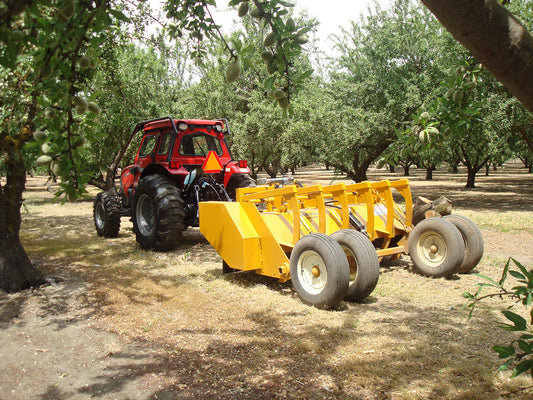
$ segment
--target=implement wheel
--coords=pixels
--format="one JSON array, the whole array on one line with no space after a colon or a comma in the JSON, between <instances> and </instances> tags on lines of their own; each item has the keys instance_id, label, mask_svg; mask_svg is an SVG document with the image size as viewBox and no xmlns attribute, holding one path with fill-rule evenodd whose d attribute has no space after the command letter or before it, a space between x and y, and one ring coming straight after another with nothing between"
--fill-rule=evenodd
<instances>
[{"instance_id":1,"label":"implement wheel","mask_svg":"<svg viewBox=\"0 0 533 400\"><path fill-rule=\"evenodd\" d=\"M132 215L133 229L135 233L137 241L143 249L168 250L174 249L180 241L182 232L185 228L184 221L185 216L184 205L180 191L167 179L159 175L151 175L142 179L135 192L132 208Z\"/></svg>"},{"instance_id":2,"label":"implement wheel","mask_svg":"<svg viewBox=\"0 0 533 400\"><path fill-rule=\"evenodd\" d=\"M109 238L113 238L117 237L120 229L120 220L121 216L119 203L116 196L112 193L108 191L98 193L94 200L93 209L93 214L95 226L98 235Z\"/></svg>"},{"instance_id":3,"label":"implement wheel","mask_svg":"<svg viewBox=\"0 0 533 400\"><path fill-rule=\"evenodd\" d=\"M290 272L293 286L303 302L314 306L318 308L329 309L333 307L343 300L349 285L349 264L344 252L338 243L329 236L318 233L312 233L300 239L296 244L290 256Z\"/></svg>"},{"instance_id":4,"label":"implement wheel","mask_svg":"<svg viewBox=\"0 0 533 400\"><path fill-rule=\"evenodd\" d=\"M479 229L475 223L466 217L459 215L450 215L443 217L448 221L454 224L461 234L465 244L465 253L463 261L457 272L460 273L467 273L474 268L475 268L481 259L484 251L484 243L482 235Z\"/></svg>"},{"instance_id":5,"label":"implement wheel","mask_svg":"<svg viewBox=\"0 0 533 400\"><path fill-rule=\"evenodd\" d=\"M463 261L465 253L465 247L463 239L458 229L450 222L442 218L429 218L418 223L410 234L408 240L408 247L412 262L415 270L424 275L438 278L452 275L457 272Z\"/></svg>"},{"instance_id":6,"label":"implement wheel","mask_svg":"<svg viewBox=\"0 0 533 400\"><path fill-rule=\"evenodd\" d=\"M352 229L345 229L334 232L331 236L342 248L349 262L349 274L350 272L349 285L345 297L347 301L361 301L372 293L377 284L379 277L379 260L375 249L368 237L362 233Z\"/></svg>"}]
</instances>

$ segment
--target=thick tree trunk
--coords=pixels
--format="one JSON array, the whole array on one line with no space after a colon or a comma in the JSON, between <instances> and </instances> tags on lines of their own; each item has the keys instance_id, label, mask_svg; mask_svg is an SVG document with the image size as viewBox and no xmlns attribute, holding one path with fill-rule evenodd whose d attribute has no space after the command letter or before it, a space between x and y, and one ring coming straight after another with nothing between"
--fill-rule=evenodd
<instances>
[{"instance_id":1,"label":"thick tree trunk","mask_svg":"<svg viewBox=\"0 0 533 400\"><path fill-rule=\"evenodd\" d=\"M404 176L410 176L410 168L411 164L407 163L409 164L406 164L402 165L404 172Z\"/></svg>"},{"instance_id":2,"label":"thick tree trunk","mask_svg":"<svg viewBox=\"0 0 533 400\"><path fill-rule=\"evenodd\" d=\"M533 38L519 21L504 7L496 0L421 0L451 34L503 84L529 111L533 112L533 56Z\"/></svg>"},{"instance_id":3,"label":"thick tree trunk","mask_svg":"<svg viewBox=\"0 0 533 400\"><path fill-rule=\"evenodd\" d=\"M39 286L44 283L44 279L42 275L32 264L20 242L19 237L13 237L9 238L4 238L0 239L0 289L9 292L16 292L31 287Z\"/></svg>"},{"instance_id":4,"label":"thick tree trunk","mask_svg":"<svg viewBox=\"0 0 533 400\"><path fill-rule=\"evenodd\" d=\"M477 171L475 169L468 167L467 168L467 182L465 187L468 188L475 188L475 180Z\"/></svg>"},{"instance_id":5,"label":"thick tree trunk","mask_svg":"<svg viewBox=\"0 0 533 400\"><path fill-rule=\"evenodd\" d=\"M433 167L430 167L426 168L426 175L425 180L433 180L433 172L435 168Z\"/></svg>"},{"instance_id":6,"label":"thick tree trunk","mask_svg":"<svg viewBox=\"0 0 533 400\"><path fill-rule=\"evenodd\" d=\"M6 182L4 186L0 186L0 289L9 292L17 291L42 284L44 280L42 275L33 265L25 252L21 243L19 235L21 223L21 214L22 196L25 186L25 173L22 160L19 153L15 151L6 157L7 173Z\"/></svg>"},{"instance_id":7,"label":"thick tree trunk","mask_svg":"<svg viewBox=\"0 0 533 400\"><path fill-rule=\"evenodd\" d=\"M423 197L417 197L417 198L413 206L413 225L417 224L421 221L426 218L437 217L441 216L450 215L452 211L452 204L445 196L441 196L433 201Z\"/></svg>"}]
</instances>

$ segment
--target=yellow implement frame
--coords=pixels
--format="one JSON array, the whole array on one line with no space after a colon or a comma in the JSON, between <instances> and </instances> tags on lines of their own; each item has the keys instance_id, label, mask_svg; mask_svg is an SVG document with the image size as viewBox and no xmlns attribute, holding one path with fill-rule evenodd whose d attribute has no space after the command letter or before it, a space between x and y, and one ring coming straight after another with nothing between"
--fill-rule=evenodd
<instances>
[{"instance_id":1,"label":"yellow implement frame","mask_svg":"<svg viewBox=\"0 0 533 400\"><path fill-rule=\"evenodd\" d=\"M365 231L373 244L380 259L386 256L397 257L406 251L406 238L412 227L412 199L408 181L404 179L395 181L364 182L346 185L342 183L328 186L316 185L301 187L294 185L277 188L270 186L263 186L237 189L236 202L200 202L200 229L202 233L230 267L239 270L254 270L259 274L277 278L281 281L290 280L289 265L289 255L300 238L311 233L322 233L328 235L339 230L352 228ZM404 199L406 212L393 200L393 189Z\"/></svg>"}]
</instances>

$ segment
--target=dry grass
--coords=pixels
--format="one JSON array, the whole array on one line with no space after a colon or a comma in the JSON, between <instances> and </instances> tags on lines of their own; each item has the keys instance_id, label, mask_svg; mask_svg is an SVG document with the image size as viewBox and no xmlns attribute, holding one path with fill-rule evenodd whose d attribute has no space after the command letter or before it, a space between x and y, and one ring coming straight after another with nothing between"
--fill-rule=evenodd
<instances>
[{"instance_id":1,"label":"dry grass","mask_svg":"<svg viewBox=\"0 0 533 400\"><path fill-rule=\"evenodd\" d=\"M508 341L513 334L494 328L500 318L501 303L493 300L481 306L469 322L463 308L463 291L473 290L478 278L469 274L450 279L429 279L412 273L407 259L382 266L378 287L363 304L342 303L333 311L319 310L301 303L288 283L283 284L251 273L222 274L220 258L196 229L189 229L177 251L165 253L147 252L137 247L130 223L124 219L119 238L111 240L97 237L92 224L92 203L87 201L59 206L37 181L29 181L22 238L31 259L46 273L89 283L88 302L94 313L91 323L98 328L115 332L156 352L157 357L148 364L136 367L135 373L146 377L147 390L162 398L181 398L436 399L498 399L504 393L532 383L524 378L510 380L507 373L495 372L499 361L490 347ZM414 194L429 197L443 194L452 199L461 213L470 217L480 225L486 242L486 253L476 271L497 278L507 257L513 254L525 263L531 262L533 207L531 196L531 176L514 169L479 180L479 188L472 193L460 188L464 183L454 176L437 173L435 182L427 183L420 174L411 179ZM323 183L329 183L334 175L323 170L309 169L298 174L306 182L321 173ZM523 393L508 398L525 398ZM118 371L117 378L126 379Z\"/></svg>"}]
</instances>

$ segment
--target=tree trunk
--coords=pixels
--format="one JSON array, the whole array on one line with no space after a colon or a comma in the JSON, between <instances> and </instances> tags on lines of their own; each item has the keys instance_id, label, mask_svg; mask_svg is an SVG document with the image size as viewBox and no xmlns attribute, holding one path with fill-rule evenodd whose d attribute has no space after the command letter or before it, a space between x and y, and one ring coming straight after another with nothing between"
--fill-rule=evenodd
<instances>
[{"instance_id":1,"label":"tree trunk","mask_svg":"<svg viewBox=\"0 0 533 400\"><path fill-rule=\"evenodd\" d=\"M427 169L426 167L426 175L425 179L428 180L433 180L433 170L436 168L432 167L428 167Z\"/></svg>"},{"instance_id":2,"label":"tree trunk","mask_svg":"<svg viewBox=\"0 0 533 400\"><path fill-rule=\"evenodd\" d=\"M490 165L488 162L485 166L485 176L489 176L490 170Z\"/></svg>"},{"instance_id":3,"label":"tree trunk","mask_svg":"<svg viewBox=\"0 0 533 400\"><path fill-rule=\"evenodd\" d=\"M407 163L407 164L402 165L404 172L404 176L410 176L410 168L411 164Z\"/></svg>"},{"instance_id":4,"label":"tree trunk","mask_svg":"<svg viewBox=\"0 0 533 400\"><path fill-rule=\"evenodd\" d=\"M421 0L451 34L510 91L529 111L533 112L533 56L533 38L519 21L504 7L496 0Z\"/></svg>"},{"instance_id":5,"label":"tree trunk","mask_svg":"<svg viewBox=\"0 0 533 400\"><path fill-rule=\"evenodd\" d=\"M18 237L12 237L10 238L0 238L0 289L9 292L16 292L28 288L38 286L44 283L44 279L40 271L34 268L23 247Z\"/></svg>"},{"instance_id":6,"label":"tree trunk","mask_svg":"<svg viewBox=\"0 0 533 400\"><path fill-rule=\"evenodd\" d=\"M417 224L421 221L426 218L437 217L446 215L450 215L452 211L452 204L445 196L441 196L433 201L423 197L418 197L413 206L413 225Z\"/></svg>"},{"instance_id":7,"label":"tree trunk","mask_svg":"<svg viewBox=\"0 0 533 400\"><path fill-rule=\"evenodd\" d=\"M367 170L365 169L359 168L355 173L351 173L349 174L349 178L353 179L356 182L360 182L369 180L368 179L367 174Z\"/></svg>"},{"instance_id":8,"label":"tree trunk","mask_svg":"<svg viewBox=\"0 0 533 400\"><path fill-rule=\"evenodd\" d=\"M468 188L475 188L475 180L477 171L474 169L470 167L467 167L467 182L465 187Z\"/></svg>"},{"instance_id":9,"label":"tree trunk","mask_svg":"<svg viewBox=\"0 0 533 400\"><path fill-rule=\"evenodd\" d=\"M389 168L389 172L392 173L396 172L395 171L395 166L391 164L388 164Z\"/></svg>"},{"instance_id":10,"label":"tree trunk","mask_svg":"<svg viewBox=\"0 0 533 400\"><path fill-rule=\"evenodd\" d=\"M42 274L33 266L20 241L19 235L21 223L21 216L22 194L24 190L26 177L22 158L18 149L13 149L7 156L5 160L7 173L5 186L0 186L0 289L10 293L45 283Z\"/></svg>"}]
</instances>

